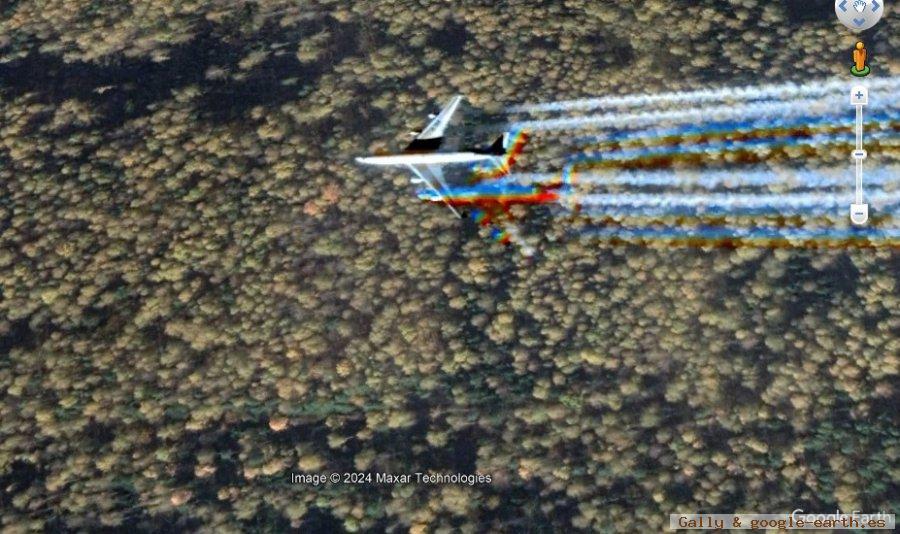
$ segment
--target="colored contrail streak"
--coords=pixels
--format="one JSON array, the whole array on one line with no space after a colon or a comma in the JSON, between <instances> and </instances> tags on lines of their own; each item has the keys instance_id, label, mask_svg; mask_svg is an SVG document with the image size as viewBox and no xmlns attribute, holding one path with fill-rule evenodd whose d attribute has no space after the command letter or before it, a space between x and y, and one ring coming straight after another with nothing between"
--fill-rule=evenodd
<instances>
[{"instance_id":1,"label":"colored contrail streak","mask_svg":"<svg viewBox=\"0 0 900 534\"><path fill-rule=\"evenodd\" d=\"M640 130L617 130L595 134L572 137L572 142L577 144L588 143L658 142L672 138L686 138L716 135L739 134L750 134L756 131L770 131L795 129L832 128L851 129L852 125L848 123L847 117L805 115L791 118L781 118L760 117L752 120L704 123L683 125L670 128L647 128ZM891 110L867 115L864 125L866 129L894 127L896 122L900 120L900 110Z\"/></svg>"},{"instance_id":2,"label":"colored contrail streak","mask_svg":"<svg viewBox=\"0 0 900 534\"><path fill-rule=\"evenodd\" d=\"M684 147L680 146L660 148L627 149L619 151L601 152L597 153L595 158L590 158L580 165L590 168L591 162L598 166L614 166L618 164L633 164L654 158L658 158L682 156L723 156L730 153L754 153L769 150L777 150L793 147L819 148L836 145L845 145L850 146L852 138L848 136L824 136L803 137L781 140L774 142L767 140L755 140L750 142L740 143L727 142L723 143L712 143L695 146ZM888 138L887 136L869 135L869 139L875 141Z\"/></svg>"},{"instance_id":3,"label":"colored contrail streak","mask_svg":"<svg viewBox=\"0 0 900 534\"><path fill-rule=\"evenodd\" d=\"M770 84L759 86L731 87L652 94L614 96L542 103L512 105L505 110L509 113L526 113L576 111L610 108L645 107L664 105L704 104L728 101L732 102L745 101L798 99L836 94L842 95L848 89L848 82L842 78L830 80L820 80L799 84L794 83ZM871 92L900 87L900 77L876 78L866 82Z\"/></svg>"},{"instance_id":4,"label":"colored contrail streak","mask_svg":"<svg viewBox=\"0 0 900 534\"><path fill-rule=\"evenodd\" d=\"M699 187L709 189L719 188L758 187L778 186L796 188L820 188L843 187L852 188L852 181L847 177L847 168L821 169L817 170L799 169L750 169L690 171L685 170L637 171L614 171L602 173L577 173L577 185L648 187ZM866 186L881 186L892 185L900 190L900 166L889 166L875 169L866 174ZM559 173L517 173L506 176L505 181L522 185L547 184L559 181Z\"/></svg>"},{"instance_id":5,"label":"colored contrail streak","mask_svg":"<svg viewBox=\"0 0 900 534\"><path fill-rule=\"evenodd\" d=\"M766 149L776 149L797 146L819 147L838 144L850 144L853 139L852 133L834 135L822 134L807 136L795 136L776 138L753 139L745 141L736 141L728 140L720 142L702 143L685 146L678 145L672 146L620 149L586 154L586 159L594 159L599 163L604 161L631 160L638 160L643 158L685 155L714 155L726 152L731 149L737 149L748 151ZM878 132L867 135L868 140L880 140L897 137L889 132Z\"/></svg>"},{"instance_id":6,"label":"colored contrail streak","mask_svg":"<svg viewBox=\"0 0 900 534\"><path fill-rule=\"evenodd\" d=\"M617 193L577 195L562 202L577 203L587 213L596 212L611 216L652 215L658 216L671 215L723 215L743 213L793 215L825 215L844 214L851 198L828 192L809 192L781 194L716 193L694 194ZM888 212L893 215L900 207L900 191L868 193L866 200L876 212Z\"/></svg>"},{"instance_id":7,"label":"colored contrail streak","mask_svg":"<svg viewBox=\"0 0 900 534\"><path fill-rule=\"evenodd\" d=\"M692 241L697 243L731 240L768 243L782 241L795 242L814 242L826 244L838 244L852 242L879 244L894 246L900 245L900 228L879 229L870 227L856 228L813 228L754 226L739 228L729 228L699 225L692 227L647 227L605 226L588 228L579 232L580 236L627 241Z\"/></svg>"},{"instance_id":8,"label":"colored contrail streak","mask_svg":"<svg viewBox=\"0 0 900 534\"><path fill-rule=\"evenodd\" d=\"M565 149L575 149L560 173L517 173L501 178L498 187L556 185L560 206L582 208L574 213L603 226L586 233L624 240L684 242L703 245L712 244L767 246L900 245L900 165L877 166L866 174L866 198L873 212L868 227L852 227L846 214L853 197L853 185L846 168L794 169L785 167L799 155L825 156L820 147L852 146L854 138L849 89L853 82L842 78L793 83L594 98L512 106L507 109L510 127L551 133ZM900 76L859 80L871 91L865 133L883 165L893 161L900 152ZM773 169L764 163L767 159L780 162Z\"/></svg>"}]
</instances>

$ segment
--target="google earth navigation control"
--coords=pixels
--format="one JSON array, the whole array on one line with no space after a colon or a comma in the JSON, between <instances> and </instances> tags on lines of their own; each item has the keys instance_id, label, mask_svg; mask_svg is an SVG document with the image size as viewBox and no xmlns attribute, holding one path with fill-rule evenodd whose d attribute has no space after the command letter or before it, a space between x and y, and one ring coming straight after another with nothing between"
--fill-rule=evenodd
<instances>
[{"instance_id":1,"label":"google earth navigation control","mask_svg":"<svg viewBox=\"0 0 900 534\"><path fill-rule=\"evenodd\" d=\"M892 0L645 0L610 3L586 0L223 0L171 1L17 0L0 3L0 532L123 532L478 533L482 532L893 531L900 497L900 64L900 16Z\"/></svg>"}]
</instances>

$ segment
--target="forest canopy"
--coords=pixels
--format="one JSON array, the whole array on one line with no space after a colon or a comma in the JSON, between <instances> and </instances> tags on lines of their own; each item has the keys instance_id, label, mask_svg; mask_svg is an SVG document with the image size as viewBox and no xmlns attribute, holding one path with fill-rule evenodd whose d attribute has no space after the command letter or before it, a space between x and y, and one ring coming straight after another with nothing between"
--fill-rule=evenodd
<instances>
[{"instance_id":1,"label":"forest canopy","mask_svg":"<svg viewBox=\"0 0 900 534\"><path fill-rule=\"evenodd\" d=\"M757 81L763 68L772 80L843 75L853 36L837 30L830 10L757 0L609 3L584 0L454 4L438 0L341 2L20 0L0 5L0 523L9 532L121 529L238 532L246 530L464 532L547 530L659 531L676 511L897 510L900 445L896 411L900 341L900 257L896 248L673 248L572 240L534 214L544 259L531 263L411 196L405 175L367 175L350 157L372 149L398 146L432 103L459 92L481 111L510 103ZM490 485L292 485L292 472L490 473ZM896 57L900 41L893 12L876 29L881 56ZM900 66L886 59L882 69L900 75ZM823 150L823 161L845 156Z\"/></svg>"}]
</instances>

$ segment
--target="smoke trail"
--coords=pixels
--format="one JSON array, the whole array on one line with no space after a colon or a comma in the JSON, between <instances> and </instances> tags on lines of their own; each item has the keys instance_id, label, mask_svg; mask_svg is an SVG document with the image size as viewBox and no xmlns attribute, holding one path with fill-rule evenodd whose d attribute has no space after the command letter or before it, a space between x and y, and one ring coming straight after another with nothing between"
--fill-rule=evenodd
<instances>
[{"instance_id":1,"label":"smoke trail","mask_svg":"<svg viewBox=\"0 0 900 534\"><path fill-rule=\"evenodd\" d=\"M579 204L586 214L596 212L611 216L652 215L656 216L675 215L695 215L762 214L766 213L783 214L823 215L836 214L845 215L852 199L849 193L846 198L827 192L786 194L741 194L727 193L666 195L643 193L624 193L579 195L562 201ZM865 198L874 211L895 212L900 208L900 191L870 193Z\"/></svg>"},{"instance_id":2,"label":"smoke trail","mask_svg":"<svg viewBox=\"0 0 900 534\"><path fill-rule=\"evenodd\" d=\"M714 155L726 152L731 149L752 150L784 148L794 146L805 146L817 148L830 145L851 143L853 136L850 132L841 134L820 134L809 136L796 136L742 140L727 140L723 141L698 143L690 146L677 145L673 146L647 147L611 150L603 152L585 153L580 160L572 160L576 164L594 159L597 163L604 161L635 160L644 158L698 154ZM880 140L895 137L891 132L876 132L867 134L867 140Z\"/></svg>"},{"instance_id":3,"label":"smoke trail","mask_svg":"<svg viewBox=\"0 0 900 534\"><path fill-rule=\"evenodd\" d=\"M640 130L617 130L598 134L575 136L572 140L575 144L599 142L619 142L651 140L669 137L702 136L719 133L744 132L763 129L768 130L799 128L848 128L852 126L846 117L820 116L805 115L796 117L762 117L751 120L716 122L684 125L670 128L648 128ZM890 110L866 115L864 125L867 131L871 129L891 126L891 122L900 120L900 111Z\"/></svg>"},{"instance_id":4,"label":"smoke trail","mask_svg":"<svg viewBox=\"0 0 900 534\"><path fill-rule=\"evenodd\" d=\"M767 151L796 146L813 147L848 144L853 142L849 81L833 79L799 84L793 83L643 95L614 96L507 107L508 113L536 113L535 118L522 115L508 124L512 128L539 131L585 131L579 136L560 135L565 144L597 143L593 152L582 152L570 158L561 173L517 173L500 179L501 187L566 184L557 191L562 206L581 205L581 214L602 216L618 221L597 231L611 238L715 240L865 241L893 244L900 240L900 166L866 168L866 200L873 214L869 227L850 227L847 214L853 197L852 167L820 169L770 169L759 167L686 171L682 169L614 171L616 167L653 166L659 157L667 161L683 155L692 164L732 153L735 160L749 162L765 158ZM866 139L878 142L883 150L891 150L900 118L900 76L861 82L870 89L870 104L866 118ZM790 217L796 226L755 226L756 216ZM597 188L589 194L578 194L568 185L573 174L580 188ZM818 227L803 226L810 216L834 223ZM660 219L673 217L677 225L662 228ZM576 112L600 109L599 113L580 115Z\"/></svg>"},{"instance_id":5,"label":"smoke trail","mask_svg":"<svg viewBox=\"0 0 900 534\"><path fill-rule=\"evenodd\" d=\"M801 100L783 103L761 102L738 107L728 105L714 106L701 109L693 109L669 111L656 111L633 113L616 113L577 117L523 121L510 123L506 127L510 129L518 129L530 131L549 130L568 130L595 127L612 127L633 129L637 127L669 122L674 123L691 123L732 120L746 120L755 116L765 116L798 117L808 114L810 110L818 111L825 115L832 112L832 116L846 113L843 99L834 98L827 100Z\"/></svg>"},{"instance_id":6,"label":"smoke trail","mask_svg":"<svg viewBox=\"0 0 900 534\"><path fill-rule=\"evenodd\" d=\"M881 229L870 227L820 228L807 228L762 226L741 228L730 228L703 226L689 227L672 227L660 228L604 226L586 229L579 232L583 236L609 239L634 240L662 240L695 239L714 241L736 239L769 241L774 240L805 241L866 241L874 243L886 242L890 244L900 244L900 228Z\"/></svg>"},{"instance_id":7,"label":"smoke trail","mask_svg":"<svg viewBox=\"0 0 900 534\"><path fill-rule=\"evenodd\" d=\"M754 117L764 117L771 120L801 117L805 115L838 117L847 115L849 108L848 96L835 94L824 98L813 99L809 98L790 101L767 101L744 103L739 105L725 104L697 108L632 112L618 112L595 115L562 117L550 119L526 120L509 123L508 127L529 130L579 129L589 127L612 127L622 129L633 129L640 126L656 125L667 122L680 123L707 123L714 121L748 120ZM898 91L881 92L870 93L870 109L896 109L899 98Z\"/></svg>"},{"instance_id":8,"label":"smoke trail","mask_svg":"<svg viewBox=\"0 0 900 534\"><path fill-rule=\"evenodd\" d=\"M852 169L836 168L812 170L804 169L782 169L778 170L758 169L716 170L693 171L621 171L601 173L578 173L577 178L577 185L648 187L699 187L709 189L720 188L782 186L794 188L810 188L853 187ZM900 166L877 167L866 172L865 181L866 186L893 186L900 189ZM524 185L557 183L560 179L558 173L515 173L504 178L509 182Z\"/></svg>"},{"instance_id":9,"label":"smoke trail","mask_svg":"<svg viewBox=\"0 0 900 534\"><path fill-rule=\"evenodd\" d=\"M848 81L841 79L821 80L801 84L791 83L756 86L734 87L653 94L614 96L544 103L514 105L505 109L509 113L526 113L572 111L612 108L647 107L662 105L705 104L727 101L732 102L744 101L779 100L827 96L834 94L843 94L850 85ZM883 89L895 89L900 86L900 77L876 78L867 82L870 92L874 93Z\"/></svg>"}]
</instances>

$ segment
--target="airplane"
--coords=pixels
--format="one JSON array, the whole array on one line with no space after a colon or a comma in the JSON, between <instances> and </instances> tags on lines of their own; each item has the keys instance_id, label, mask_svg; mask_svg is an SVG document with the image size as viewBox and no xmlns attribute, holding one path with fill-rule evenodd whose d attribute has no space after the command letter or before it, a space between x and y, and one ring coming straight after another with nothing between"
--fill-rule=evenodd
<instances>
[{"instance_id":1,"label":"airplane","mask_svg":"<svg viewBox=\"0 0 900 534\"><path fill-rule=\"evenodd\" d=\"M439 195L446 193L449 188L444 178L443 167L448 165L490 162L497 166L504 164L500 158L506 154L509 134L505 133L498 138L489 146L453 151L440 151L445 141L445 131L463 99L461 95L456 95L442 109L437 115L429 115L431 122L420 132L412 132L415 136L411 143L398 154L378 153L372 156L356 157L359 164L381 166L400 166L409 169L413 174L412 183L425 185L435 193ZM447 203L450 209L457 217L461 217L460 213Z\"/></svg>"},{"instance_id":2,"label":"airplane","mask_svg":"<svg viewBox=\"0 0 900 534\"><path fill-rule=\"evenodd\" d=\"M458 208L465 208L472 219L481 226L492 226L490 237L503 243L516 242L526 256L532 256L534 251L521 237L510 210L513 205L550 203L559 200L558 184L521 186L500 179L507 175L529 139L528 133L520 131L505 132L488 147L471 148L459 151L441 152L445 132L462 99L455 95L439 114L429 116L431 121L413 140L400 154L380 154L355 158L358 163L366 165L407 167L413 174L412 183L425 185L427 189L418 192L418 198L426 201L445 204L457 217L462 217ZM468 186L451 186L444 181L443 166L456 164L473 164Z\"/></svg>"},{"instance_id":3,"label":"airplane","mask_svg":"<svg viewBox=\"0 0 900 534\"><path fill-rule=\"evenodd\" d=\"M450 101L437 115L429 115L431 122L420 132L412 132L415 136L412 142L399 154L377 154L373 156L357 157L356 161L360 164L390 166L423 165L441 165L461 163L470 163L488 160L504 154L505 150L501 147L502 138L487 148L473 148L468 150L443 152L439 151L445 141L444 133L463 98L457 94Z\"/></svg>"}]
</instances>

